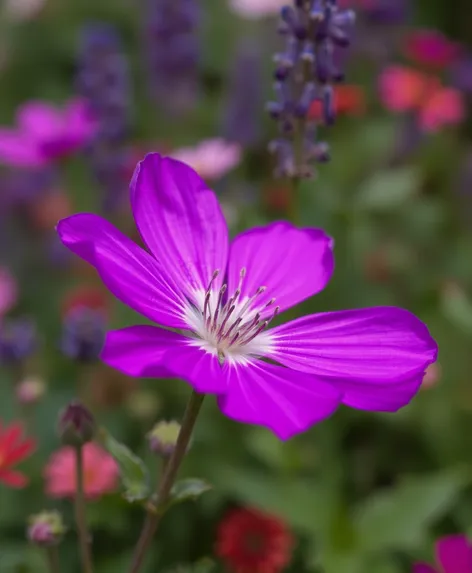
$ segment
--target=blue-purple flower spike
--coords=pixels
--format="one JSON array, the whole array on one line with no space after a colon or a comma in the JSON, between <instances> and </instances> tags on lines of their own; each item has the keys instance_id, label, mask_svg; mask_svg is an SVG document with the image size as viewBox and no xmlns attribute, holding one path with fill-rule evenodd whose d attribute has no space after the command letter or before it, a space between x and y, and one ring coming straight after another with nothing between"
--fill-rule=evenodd
<instances>
[{"instance_id":1,"label":"blue-purple flower spike","mask_svg":"<svg viewBox=\"0 0 472 573\"><path fill-rule=\"evenodd\" d=\"M130 127L130 117L131 99L128 63L122 48L119 35L113 26L99 23L87 26L82 31L77 87L79 93L88 100L99 121L99 128L95 139L90 146L87 154L92 169L103 190L102 206L105 211L113 211L120 202L127 188L126 180L129 152L127 144Z\"/></svg>"},{"instance_id":2,"label":"blue-purple flower spike","mask_svg":"<svg viewBox=\"0 0 472 573\"><path fill-rule=\"evenodd\" d=\"M261 48L254 42L249 42L246 38L238 47L234 62L234 66L230 77L227 102L224 111L222 131L225 139L237 143L246 148L254 146L260 141L262 127L260 113L263 101L262 78L262 67Z\"/></svg>"},{"instance_id":3,"label":"blue-purple flower spike","mask_svg":"<svg viewBox=\"0 0 472 573\"><path fill-rule=\"evenodd\" d=\"M174 113L184 112L193 107L196 100L198 89L198 70L199 42L198 33L200 8L198 0L145 0L144 21L144 45L145 49L152 95L159 103Z\"/></svg>"},{"instance_id":4,"label":"blue-purple flower spike","mask_svg":"<svg viewBox=\"0 0 472 573\"><path fill-rule=\"evenodd\" d=\"M350 29L356 19L353 10L340 10L336 4L336 0L294 0L293 5L282 7L279 33L286 38L285 51L275 55L276 68L274 73L276 101L268 103L269 114L278 122L280 137L270 143L270 149L277 157L276 175L297 178L304 178L313 176L312 163L329 161L329 149L327 144L318 140L316 123L308 117L311 104L316 100L321 101L324 123L331 126L335 121L333 84L342 81L344 77L343 71L336 66L333 54L336 48L343 49L350 45Z\"/></svg>"}]
</instances>

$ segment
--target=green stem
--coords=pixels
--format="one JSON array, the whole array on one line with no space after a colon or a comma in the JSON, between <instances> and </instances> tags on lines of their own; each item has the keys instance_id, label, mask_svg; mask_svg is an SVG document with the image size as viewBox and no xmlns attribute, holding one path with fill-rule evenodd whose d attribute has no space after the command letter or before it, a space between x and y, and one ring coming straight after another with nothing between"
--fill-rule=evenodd
<instances>
[{"instance_id":1,"label":"green stem","mask_svg":"<svg viewBox=\"0 0 472 573\"><path fill-rule=\"evenodd\" d=\"M47 557L49 568L50 573L60 573L60 565L58 548L57 546L53 546L46 549Z\"/></svg>"},{"instance_id":2,"label":"green stem","mask_svg":"<svg viewBox=\"0 0 472 573\"><path fill-rule=\"evenodd\" d=\"M81 560L83 569L83 573L93 573L93 568L90 544L91 538L87 525L85 507L84 484L84 469L83 446L75 447L76 459L76 482L77 486L75 500L75 515Z\"/></svg>"},{"instance_id":3,"label":"green stem","mask_svg":"<svg viewBox=\"0 0 472 573\"><path fill-rule=\"evenodd\" d=\"M181 428L174 451L166 464L161 480L157 488L157 511L148 513L136 546L130 571L130 573L138 573L142 566L145 555L149 548L162 516L165 505L168 499L179 469L187 450L188 446L204 397L204 396L193 391L187 404L183 418Z\"/></svg>"}]
</instances>

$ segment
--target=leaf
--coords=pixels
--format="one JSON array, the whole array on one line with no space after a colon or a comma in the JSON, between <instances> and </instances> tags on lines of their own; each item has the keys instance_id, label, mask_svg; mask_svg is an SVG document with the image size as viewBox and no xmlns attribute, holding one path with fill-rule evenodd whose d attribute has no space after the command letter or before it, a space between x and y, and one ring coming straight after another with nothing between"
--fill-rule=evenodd
<instances>
[{"instance_id":1,"label":"leaf","mask_svg":"<svg viewBox=\"0 0 472 573\"><path fill-rule=\"evenodd\" d=\"M170 493L170 498L165 507L166 511L170 506L179 503L189 500L194 500L211 489L213 487L207 482L197 478L188 478L177 481L173 486Z\"/></svg>"},{"instance_id":2,"label":"leaf","mask_svg":"<svg viewBox=\"0 0 472 573\"><path fill-rule=\"evenodd\" d=\"M150 493L149 478L149 472L143 461L132 452L123 444L115 440L107 430L101 428L100 433L100 438L103 445L116 461L119 465L122 484L125 490L124 495L125 499L130 502L138 502L147 499Z\"/></svg>"},{"instance_id":3,"label":"leaf","mask_svg":"<svg viewBox=\"0 0 472 573\"><path fill-rule=\"evenodd\" d=\"M385 171L375 174L360 187L355 203L358 208L365 210L372 210L379 211L395 209L404 205L405 201L413 197L420 183L419 173L414 167L407 167L399 169Z\"/></svg>"},{"instance_id":4,"label":"leaf","mask_svg":"<svg viewBox=\"0 0 472 573\"><path fill-rule=\"evenodd\" d=\"M359 510L355 519L359 536L359 543L363 550L380 551L390 548L400 548L405 549L414 547L420 543L424 537L430 524L443 515L456 500L460 492L469 480L465 472L458 470L450 470L429 475L424 475L405 480L395 487L370 497Z\"/></svg>"}]
</instances>

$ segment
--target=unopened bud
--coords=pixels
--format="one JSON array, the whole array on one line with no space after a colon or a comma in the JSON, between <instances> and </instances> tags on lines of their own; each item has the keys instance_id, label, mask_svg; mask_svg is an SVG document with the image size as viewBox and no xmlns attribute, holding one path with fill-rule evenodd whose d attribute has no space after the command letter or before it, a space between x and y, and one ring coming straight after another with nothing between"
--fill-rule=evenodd
<instances>
[{"instance_id":1,"label":"unopened bud","mask_svg":"<svg viewBox=\"0 0 472 573\"><path fill-rule=\"evenodd\" d=\"M59 416L58 427L58 433L63 444L75 447L79 447L92 440L94 436L96 428L94 417L90 411L80 402L74 401L67 406Z\"/></svg>"},{"instance_id":2,"label":"unopened bud","mask_svg":"<svg viewBox=\"0 0 472 573\"><path fill-rule=\"evenodd\" d=\"M148 434L149 446L152 452L153 452L164 457L169 457L174 451L180 431L181 427L179 423L175 421L163 421L156 424L152 430Z\"/></svg>"},{"instance_id":3,"label":"unopened bud","mask_svg":"<svg viewBox=\"0 0 472 573\"><path fill-rule=\"evenodd\" d=\"M28 377L21 381L16 387L16 396L19 403L23 405L32 405L38 403L44 395L46 391L46 386L42 379L35 377Z\"/></svg>"},{"instance_id":4,"label":"unopened bud","mask_svg":"<svg viewBox=\"0 0 472 573\"><path fill-rule=\"evenodd\" d=\"M27 531L27 535L30 542L38 546L47 547L59 544L65 532L65 529L61 515L56 511L44 511L36 515L30 517L28 521L29 523Z\"/></svg>"}]
</instances>

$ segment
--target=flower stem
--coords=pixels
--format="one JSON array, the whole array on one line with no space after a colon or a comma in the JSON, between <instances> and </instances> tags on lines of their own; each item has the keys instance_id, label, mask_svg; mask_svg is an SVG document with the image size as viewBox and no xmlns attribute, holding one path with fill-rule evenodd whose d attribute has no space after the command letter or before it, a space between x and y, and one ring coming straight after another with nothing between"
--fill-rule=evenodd
<instances>
[{"instance_id":1,"label":"flower stem","mask_svg":"<svg viewBox=\"0 0 472 573\"><path fill-rule=\"evenodd\" d=\"M76 482L75 511L75 515L81 560L83 569L83 573L93 573L92 559L90 547L90 542L91 538L88 529L86 520L85 507L84 484L84 469L83 446L79 446L75 448L76 460Z\"/></svg>"},{"instance_id":2,"label":"flower stem","mask_svg":"<svg viewBox=\"0 0 472 573\"><path fill-rule=\"evenodd\" d=\"M204 398L204 394L199 394L193 391L187 404L183 418L180 431L175 448L165 467L161 480L157 487L157 505L156 512L150 512L148 513L136 546L130 571L130 573L138 573L141 568L146 553L149 548L160 521L163 514L163 510L168 499L179 469L184 457Z\"/></svg>"},{"instance_id":3,"label":"flower stem","mask_svg":"<svg viewBox=\"0 0 472 573\"><path fill-rule=\"evenodd\" d=\"M53 546L46 549L47 557L49 568L50 573L60 573L60 567L58 547L57 546Z\"/></svg>"}]
</instances>

